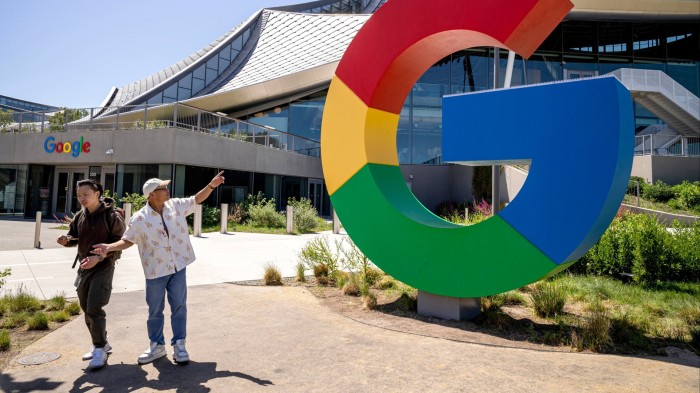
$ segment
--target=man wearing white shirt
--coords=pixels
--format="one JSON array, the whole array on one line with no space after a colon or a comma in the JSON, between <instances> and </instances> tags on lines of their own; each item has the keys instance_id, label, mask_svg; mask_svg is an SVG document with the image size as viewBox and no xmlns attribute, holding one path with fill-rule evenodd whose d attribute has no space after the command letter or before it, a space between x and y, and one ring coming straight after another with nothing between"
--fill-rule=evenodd
<instances>
[{"instance_id":1,"label":"man wearing white shirt","mask_svg":"<svg viewBox=\"0 0 700 393\"><path fill-rule=\"evenodd\" d=\"M166 292L171 311L173 358L178 363L185 363L189 361L189 356L185 347L187 310L186 303L187 296L186 275L186 267L196 259L190 242L186 216L193 213L196 205L206 200L214 189L225 181L222 170L208 185L194 196L187 198L170 198L168 187L170 180L148 179L143 186L143 193L147 198L147 204L133 215L126 231L119 241L109 244L96 244L93 249L94 254L103 255L115 251L123 250L137 243L146 281L146 299L149 309L147 325L150 345L138 358L138 364L146 364L166 355L165 340L163 335L164 319L163 313Z\"/></svg>"}]
</instances>

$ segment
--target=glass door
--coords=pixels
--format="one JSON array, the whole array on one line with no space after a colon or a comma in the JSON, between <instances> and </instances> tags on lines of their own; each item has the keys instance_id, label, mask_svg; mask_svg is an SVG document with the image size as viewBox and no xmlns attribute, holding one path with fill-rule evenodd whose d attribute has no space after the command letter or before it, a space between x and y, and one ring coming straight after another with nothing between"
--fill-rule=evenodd
<instances>
[{"instance_id":1,"label":"glass door","mask_svg":"<svg viewBox=\"0 0 700 393\"><path fill-rule=\"evenodd\" d=\"M323 198L323 180L317 179L309 179L308 184L308 197L315 208L321 215L322 210Z\"/></svg>"},{"instance_id":2,"label":"glass door","mask_svg":"<svg viewBox=\"0 0 700 393\"><path fill-rule=\"evenodd\" d=\"M87 178L87 169L81 169L67 170L57 170L56 184L54 192L55 198L55 203L54 212L60 215L64 215L68 213L72 214L76 212L80 209L80 205L77 200L75 189L75 185L79 181Z\"/></svg>"}]
</instances>

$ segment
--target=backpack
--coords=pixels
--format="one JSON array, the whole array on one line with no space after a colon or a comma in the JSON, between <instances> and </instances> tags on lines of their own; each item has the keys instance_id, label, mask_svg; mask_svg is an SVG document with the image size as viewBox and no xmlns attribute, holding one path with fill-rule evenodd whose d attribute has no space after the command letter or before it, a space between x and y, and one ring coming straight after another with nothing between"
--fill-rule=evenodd
<instances>
[{"instance_id":1,"label":"backpack","mask_svg":"<svg viewBox=\"0 0 700 393\"><path fill-rule=\"evenodd\" d=\"M104 224L110 234L112 233L113 227L108 221L107 217L112 216L114 212L120 215L123 221L125 218L125 214L124 209L117 207L111 206L106 209L107 214L102 214ZM115 261L121 258L122 251L117 251L112 253ZM83 208L74 215L72 220L78 220L79 216L83 214ZM79 256L77 252L73 263L71 267L73 269L79 260Z\"/></svg>"}]
</instances>

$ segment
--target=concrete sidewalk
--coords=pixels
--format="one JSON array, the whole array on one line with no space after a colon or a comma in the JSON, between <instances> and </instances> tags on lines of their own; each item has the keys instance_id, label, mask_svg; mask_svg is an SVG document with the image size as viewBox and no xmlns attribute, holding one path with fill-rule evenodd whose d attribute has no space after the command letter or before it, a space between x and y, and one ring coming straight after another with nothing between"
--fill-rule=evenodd
<instances>
[{"instance_id":1,"label":"concrete sidewalk","mask_svg":"<svg viewBox=\"0 0 700 393\"><path fill-rule=\"evenodd\" d=\"M192 361L184 367L174 364L170 355L149 365L138 366L136 358L148 346L145 323L147 311L142 292L117 293L113 296L107 310L110 341L114 348L105 368L90 373L84 370L87 364L79 358L89 348L89 337L82 318L76 319L27 348L19 357L40 352L52 352L62 355L59 359L42 365L23 366L13 362L1 373L0 388L6 392L53 391L58 392L239 392L265 391L288 392L647 392L698 393L698 368L670 363L668 359L656 359L527 350L471 344L398 332L362 324L330 311L305 289L298 287L252 287L223 284L190 287L189 292L187 344ZM166 342L172 336L166 321Z\"/></svg>"},{"instance_id":2,"label":"concrete sidewalk","mask_svg":"<svg viewBox=\"0 0 700 393\"><path fill-rule=\"evenodd\" d=\"M315 234L303 235L276 235L241 233L219 234L221 233L205 233L200 237L190 237L198 260L188 267L188 285L192 286L217 283L261 279L267 263L273 263L278 267L284 276L291 277L296 275L296 266L299 252L308 241L320 235ZM32 240L27 244L16 239L15 243L6 241L0 242L0 271L10 267L12 275L6 278L6 284L1 291L17 291L20 287L38 297L47 299L59 294L69 297L76 297L73 284L77 270L70 269L76 254L76 248L65 248L54 242L56 238L68 231L53 229L41 230L47 233L46 241L42 241L42 249L31 248ZM137 247L134 246L122 252L122 258L118 261L113 284L113 293L144 290L145 282ZM23 234L33 239L34 222L27 220L14 220L0 219L0 234ZM333 238L346 235L333 235L329 232L324 234ZM50 222L43 225L54 227Z\"/></svg>"},{"instance_id":3,"label":"concrete sidewalk","mask_svg":"<svg viewBox=\"0 0 700 393\"><path fill-rule=\"evenodd\" d=\"M291 236L238 233L226 235L211 233L192 240L198 260L188 267L188 347L192 361L186 366L174 365L170 355L144 367L136 364L137 356L148 346L143 274L135 247L125 251L117 267L112 298L106 309L110 342L115 348L105 368L94 372L85 372L86 363L79 357L90 348L89 336L82 317L75 319L26 348L15 359L43 352L59 354L59 359L41 365L23 366L13 361L3 370L0 379L0 392L54 391L59 392L222 392L245 391L314 392L638 392L698 392L700 388L700 371L697 364L682 364L673 358L648 358L539 351L459 342L372 326L336 313L322 304L304 288L237 286L225 282L261 279L265 263L274 262L286 277L295 275L298 251L315 235ZM75 271L70 269L75 248L0 250L0 269L8 266L13 269L7 285L10 290L21 286L47 298L59 293L74 296L73 282ZM0 220L0 231L10 230L18 224ZM169 313L166 306L165 341L170 339ZM408 319L404 322L419 325L424 322ZM420 332L420 325L410 330Z\"/></svg>"}]
</instances>

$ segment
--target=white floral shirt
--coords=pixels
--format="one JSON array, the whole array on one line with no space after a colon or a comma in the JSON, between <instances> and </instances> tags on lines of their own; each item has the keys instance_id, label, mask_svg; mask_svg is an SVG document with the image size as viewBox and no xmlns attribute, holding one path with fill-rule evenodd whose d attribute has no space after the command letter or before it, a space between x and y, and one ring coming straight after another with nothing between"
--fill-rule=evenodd
<instances>
[{"instance_id":1,"label":"white floral shirt","mask_svg":"<svg viewBox=\"0 0 700 393\"><path fill-rule=\"evenodd\" d=\"M148 203L131 217L127 229L121 239L137 244L146 279L154 279L172 274L183 269L195 260L194 252L190 242L186 217L194 212L196 204L194 196L187 198L173 198L165 202L162 216L152 209ZM167 227L167 232L163 224Z\"/></svg>"}]
</instances>

